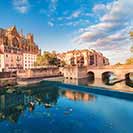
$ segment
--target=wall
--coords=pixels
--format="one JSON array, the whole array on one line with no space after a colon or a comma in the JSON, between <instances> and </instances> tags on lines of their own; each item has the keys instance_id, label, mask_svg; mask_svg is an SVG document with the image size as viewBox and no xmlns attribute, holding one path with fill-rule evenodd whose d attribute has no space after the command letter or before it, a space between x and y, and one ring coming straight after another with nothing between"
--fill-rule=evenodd
<instances>
[{"instance_id":1,"label":"wall","mask_svg":"<svg viewBox=\"0 0 133 133\"><path fill-rule=\"evenodd\" d=\"M25 70L17 72L17 77L20 78L41 78L46 77L57 76L61 75L58 67L54 68L56 67L52 68L40 68Z\"/></svg>"},{"instance_id":2,"label":"wall","mask_svg":"<svg viewBox=\"0 0 133 133\"><path fill-rule=\"evenodd\" d=\"M0 54L0 71L1 73L4 68L4 54Z\"/></svg>"},{"instance_id":3,"label":"wall","mask_svg":"<svg viewBox=\"0 0 133 133\"><path fill-rule=\"evenodd\" d=\"M10 78L1 78L0 81L0 88L3 87L5 87L9 85L12 86L17 84L17 80L16 77L12 78L14 77Z\"/></svg>"},{"instance_id":4,"label":"wall","mask_svg":"<svg viewBox=\"0 0 133 133\"><path fill-rule=\"evenodd\" d=\"M0 72L0 78L9 78L16 77L16 72Z\"/></svg>"},{"instance_id":5,"label":"wall","mask_svg":"<svg viewBox=\"0 0 133 133\"><path fill-rule=\"evenodd\" d=\"M84 78L88 76L87 73L87 67L82 67L72 66L68 66L70 67L65 67L63 71L64 75L65 78L72 79L78 79L76 78L80 79L78 78Z\"/></svg>"}]
</instances>

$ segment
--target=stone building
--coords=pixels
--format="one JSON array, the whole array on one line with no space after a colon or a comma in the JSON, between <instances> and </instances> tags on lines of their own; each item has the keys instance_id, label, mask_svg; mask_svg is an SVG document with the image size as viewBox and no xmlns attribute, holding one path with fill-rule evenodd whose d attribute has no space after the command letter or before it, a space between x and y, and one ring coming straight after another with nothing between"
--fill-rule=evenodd
<instances>
[{"instance_id":1,"label":"stone building","mask_svg":"<svg viewBox=\"0 0 133 133\"><path fill-rule=\"evenodd\" d=\"M28 34L26 37L21 33L18 32L15 26L14 26L7 29L0 29L0 60L4 61L3 62L3 64L0 64L0 71L12 71L20 69L28 69L34 67L34 63L36 60L36 56L41 53L37 45L35 44L33 35L32 34Z\"/></svg>"},{"instance_id":2,"label":"stone building","mask_svg":"<svg viewBox=\"0 0 133 133\"><path fill-rule=\"evenodd\" d=\"M62 53L57 55L60 60L64 60L66 64L66 65L79 66L102 66L109 65L109 61L108 58L104 57L102 53L96 51L91 49L84 49L82 50L75 50L69 51L65 53Z\"/></svg>"}]
</instances>

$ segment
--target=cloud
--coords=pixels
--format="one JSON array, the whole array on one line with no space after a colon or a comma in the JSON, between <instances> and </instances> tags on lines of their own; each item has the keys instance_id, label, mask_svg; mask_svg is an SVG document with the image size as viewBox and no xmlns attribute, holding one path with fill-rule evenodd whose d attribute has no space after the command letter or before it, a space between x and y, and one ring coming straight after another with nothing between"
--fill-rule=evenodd
<instances>
[{"instance_id":1,"label":"cloud","mask_svg":"<svg viewBox=\"0 0 133 133\"><path fill-rule=\"evenodd\" d=\"M104 12L108 9L107 8L105 4L96 4L93 8L93 12L97 13L98 12Z\"/></svg>"},{"instance_id":2,"label":"cloud","mask_svg":"<svg viewBox=\"0 0 133 133\"><path fill-rule=\"evenodd\" d=\"M54 23L50 21L49 20L48 25L51 27L55 26L54 25Z\"/></svg>"},{"instance_id":3,"label":"cloud","mask_svg":"<svg viewBox=\"0 0 133 133\"><path fill-rule=\"evenodd\" d=\"M28 12L29 8L29 1L27 0L13 0L13 5L15 9L19 12L23 14Z\"/></svg>"},{"instance_id":4,"label":"cloud","mask_svg":"<svg viewBox=\"0 0 133 133\"><path fill-rule=\"evenodd\" d=\"M97 15L100 13L99 11L105 12L101 15L99 15L99 19L98 23L91 25L85 28L80 29L79 31L80 35L78 37L74 38L74 42L75 42L81 45L86 45L89 47L94 48L98 50L100 50L104 52L107 51L110 53L110 56L113 60L115 55L111 55L112 52L115 53L114 51L120 52L119 56L116 56L120 58L118 59L124 60L122 59L121 58L121 52L119 51L126 50L127 50L129 54L130 52L128 48L130 47L129 36L129 31L133 23L133 13L132 15L133 4L132 0L116 0L118 1L114 1L105 5L103 4L99 4L94 6L93 9L94 14Z\"/></svg>"},{"instance_id":5,"label":"cloud","mask_svg":"<svg viewBox=\"0 0 133 133\"><path fill-rule=\"evenodd\" d=\"M75 18L78 18L81 14L81 10L75 10L77 11L73 11L69 16L63 17L63 18L67 20L71 20Z\"/></svg>"},{"instance_id":6,"label":"cloud","mask_svg":"<svg viewBox=\"0 0 133 133\"><path fill-rule=\"evenodd\" d=\"M70 21L64 23L58 24L63 27L70 26L74 27L79 26L83 26L89 24L91 22L89 20L80 19L76 20Z\"/></svg>"},{"instance_id":7,"label":"cloud","mask_svg":"<svg viewBox=\"0 0 133 133\"><path fill-rule=\"evenodd\" d=\"M51 0L50 7L49 5L50 12L54 12L56 10L57 6L57 4L58 0Z\"/></svg>"}]
</instances>

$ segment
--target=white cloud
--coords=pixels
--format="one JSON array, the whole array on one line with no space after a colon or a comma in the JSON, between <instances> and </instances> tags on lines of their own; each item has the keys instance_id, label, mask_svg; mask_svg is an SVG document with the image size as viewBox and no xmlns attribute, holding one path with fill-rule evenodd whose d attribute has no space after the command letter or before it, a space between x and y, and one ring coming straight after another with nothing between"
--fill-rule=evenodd
<instances>
[{"instance_id":1,"label":"white cloud","mask_svg":"<svg viewBox=\"0 0 133 133\"><path fill-rule=\"evenodd\" d=\"M56 10L57 6L57 4L58 0L51 0L51 3L49 7L50 11L53 12Z\"/></svg>"},{"instance_id":2,"label":"white cloud","mask_svg":"<svg viewBox=\"0 0 133 133\"><path fill-rule=\"evenodd\" d=\"M69 16L64 19L70 20L74 18L78 18L81 14L81 10L77 10L73 12L71 12L73 13Z\"/></svg>"},{"instance_id":3,"label":"white cloud","mask_svg":"<svg viewBox=\"0 0 133 133\"><path fill-rule=\"evenodd\" d=\"M93 8L93 12L103 12L104 10L104 13L107 9L106 5L104 4L96 4Z\"/></svg>"},{"instance_id":4,"label":"white cloud","mask_svg":"<svg viewBox=\"0 0 133 133\"><path fill-rule=\"evenodd\" d=\"M75 18L80 17L78 16L82 13L81 12L80 10L73 12L71 16L71 17Z\"/></svg>"},{"instance_id":5,"label":"white cloud","mask_svg":"<svg viewBox=\"0 0 133 133\"><path fill-rule=\"evenodd\" d=\"M48 25L51 27L55 26L54 25L54 23L50 21L49 20Z\"/></svg>"},{"instance_id":6,"label":"white cloud","mask_svg":"<svg viewBox=\"0 0 133 133\"><path fill-rule=\"evenodd\" d=\"M29 8L29 4L28 0L13 0L13 5L15 9L21 13L23 13L23 14L27 12L28 12Z\"/></svg>"},{"instance_id":7,"label":"white cloud","mask_svg":"<svg viewBox=\"0 0 133 133\"><path fill-rule=\"evenodd\" d=\"M113 63L113 60L116 56L116 61L123 60L123 58L121 58L121 52L120 51L124 50L126 51L127 50L129 54L125 54L129 56L130 53L129 48L130 46L129 37L128 33L132 25L133 21L133 15L132 11L133 7L133 1L131 0L116 0L118 1L114 1L105 5L101 4L95 5L93 9L94 14L96 15L100 13L99 11L105 11L104 14L100 15L99 16L99 22L95 24L89 26L83 29L83 27L80 31L79 29L80 35L74 39L75 42L83 45L87 45L88 47L103 51L103 52L108 51ZM114 53L112 56L111 52L116 53L117 50L117 56ZM120 52L119 55L118 52L119 52ZM124 60L126 57L125 55L125 57Z\"/></svg>"}]
</instances>

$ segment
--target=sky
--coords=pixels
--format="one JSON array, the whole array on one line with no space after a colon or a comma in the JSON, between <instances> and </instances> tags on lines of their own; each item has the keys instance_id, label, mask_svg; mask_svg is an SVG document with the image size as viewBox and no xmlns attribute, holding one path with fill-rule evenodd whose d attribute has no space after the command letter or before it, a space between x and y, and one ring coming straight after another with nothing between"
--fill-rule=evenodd
<instances>
[{"instance_id":1,"label":"sky","mask_svg":"<svg viewBox=\"0 0 133 133\"><path fill-rule=\"evenodd\" d=\"M126 59L130 57L131 55L130 51L131 43L129 35L129 31L133 29L133 15L132 11L133 7L133 0L0 0L0 28L7 28L14 25L17 27L18 31L22 30L24 34L30 33L34 34L35 41L38 46L43 50L41 51L48 50L50 51L55 50L58 52L62 52L67 51L73 49L83 49L88 48L97 50L103 53L109 59L112 64L119 62L124 63Z\"/></svg>"}]
</instances>

